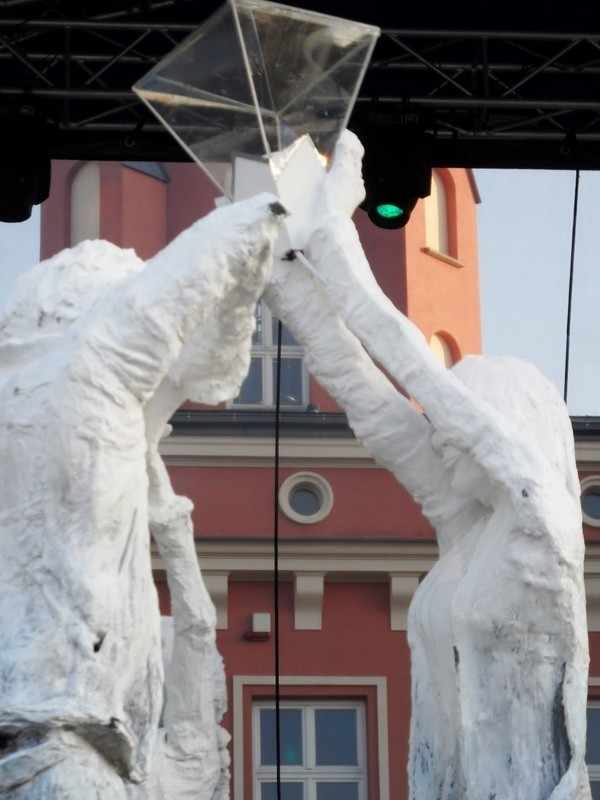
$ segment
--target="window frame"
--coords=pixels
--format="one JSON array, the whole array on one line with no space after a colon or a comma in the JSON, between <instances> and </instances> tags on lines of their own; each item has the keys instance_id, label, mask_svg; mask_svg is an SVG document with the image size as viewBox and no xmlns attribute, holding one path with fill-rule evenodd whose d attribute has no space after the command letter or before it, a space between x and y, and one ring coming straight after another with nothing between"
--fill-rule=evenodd
<instances>
[{"instance_id":1,"label":"window frame","mask_svg":"<svg viewBox=\"0 0 600 800\"><path fill-rule=\"evenodd\" d=\"M281 485L278 494L279 507L289 519L300 524L314 524L323 520L327 517L333 508L334 496L330 483L322 476L313 472L303 471L294 473L287 477ZM299 489L306 489L312 492L318 498L319 506L317 510L309 514L299 512L294 509L292 503L292 494Z\"/></svg>"},{"instance_id":2,"label":"window frame","mask_svg":"<svg viewBox=\"0 0 600 800\"><path fill-rule=\"evenodd\" d=\"M387 685L387 679L383 676L370 676L302 675L296 676L282 675L279 680L282 701L293 699L317 701L329 699L364 700L366 712L366 773L367 797L376 797L380 800L390 800ZM274 675L234 675L232 697L232 800L247 800L253 796L254 788L252 734L253 704L260 700L274 701Z\"/></svg>"},{"instance_id":3,"label":"window frame","mask_svg":"<svg viewBox=\"0 0 600 800\"><path fill-rule=\"evenodd\" d=\"M301 713L302 727L303 761L301 765L281 765L281 782L291 782L304 784L304 800L316 800L317 783L351 782L358 784L358 800L367 800L366 712L364 699L335 699L324 697L320 698L283 699L280 704L281 709L299 709ZM353 710L357 711L357 765L316 765L316 710ZM260 760L260 712L265 709L274 710L275 700L261 699L252 703L253 792L255 800L261 800L261 784L276 781L276 767L272 765L261 765Z\"/></svg>"},{"instance_id":4,"label":"window frame","mask_svg":"<svg viewBox=\"0 0 600 800\"><path fill-rule=\"evenodd\" d=\"M587 514L583 505L583 499L586 494L592 492L596 493L600 492L600 475L594 474L595 475L590 475L580 480L581 498L581 506L583 523L591 527L600 528L600 518L593 517Z\"/></svg>"},{"instance_id":5,"label":"window frame","mask_svg":"<svg viewBox=\"0 0 600 800\"><path fill-rule=\"evenodd\" d=\"M594 783L600 785L600 763L596 763L590 764L586 762L590 783ZM588 698L586 713L590 709L596 709L600 714L600 699ZM586 749L587 751L587 744Z\"/></svg>"},{"instance_id":6,"label":"window frame","mask_svg":"<svg viewBox=\"0 0 600 800\"><path fill-rule=\"evenodd\" d=\"M275 404L275 394L276 388L273 373L273 366L276 362L277 356L277 341L273 334L273 321L277 318L272 313L265 301L261 299L257 304L260 314L255 311L257 322L257 330L253 337L251 349L251 361L260 360L262 377L262 393L263 403L246 403L238 402L237 397L228 404L229 408L254 410L274 408ZM281 411L304 409L309 401L309 377L304 358L304 349L298 344L281 344L281 359L300 360L301 400L298 404L281 403ZM255 341L257 333L262 336L261 341Z\"/></svg>"}]
</instances>

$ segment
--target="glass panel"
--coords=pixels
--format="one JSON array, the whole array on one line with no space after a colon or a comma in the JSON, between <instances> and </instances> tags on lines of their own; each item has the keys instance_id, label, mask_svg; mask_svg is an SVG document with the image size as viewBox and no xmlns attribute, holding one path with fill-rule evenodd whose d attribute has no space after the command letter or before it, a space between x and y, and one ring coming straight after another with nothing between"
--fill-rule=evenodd
<instances>
[{"instance_id":1,"label":"glass panel","mask_svg":"<svg viewBox=\"0 0 600 800\"><path fill-rule=\"evenodd\" d=\"M282 337L281 342L282 346L298 346L298 343L295 339L290 331L284 326L282 326ZM278 323L279 321L277 317L272 317L272 342L275 347L278 341Z\"/></svg>"},{"instance_id":2,"label":"glass panel","mask_svg":"<svg viewBox=\"0 0 600 800\"><path fill-rule=\"evenodd\" d=\"M587 737L586 760L586 764L600 764L600 708L587 708Z\"/></svg>"},{"instance_id":3,"label":"glass panel","mask_svg":"<svg viewBox=\"0 0 600 800\"><path fill-rule=\"evenodd\" d=\"M590 785L592 794L592 800L600 800L600 781L591 781Z\"/></svg>"},{"instance_id":4,"label":"glass panel","mask_svg":"<svg viewBox=\"0 0 600 800\"><path fill-rule=\"evenodd\" d=\"M297 488L290 494L289 501L291 508L299 514L306 516L310 516L316 514L320 509L322 504L321 499L316 491L306 488Z\"/></svg>"},{"instance_id":5,"label":"glass panel","mask_svg":"<svg viewBox=\"0 0 600 800\"><path fill-rule=\"evenodd\" d=\"M581 499L582 508L586 515L591 518L596 520L600 520L600 490L593 489L584 494Z\"/></svg>"},{"instance_id":6,"label":"glass panel","mask_svg":"<svg viewBox=\"0 0 600 800\"><path fill-rule=\"evenodd\" d=\"M357 709L315 709L316 744L316 765L357 765Z\"/></svg>"},{"instance_id":7,"label":"glass panel","mask_svg":"<svg viewBox=\"0 0 600 800\"><path fill-rule=\"evenodd\" d=\"M281 374L280 401L281 405L302 405L302 361L298 358L281 358ZM277 363L275 359L272 363L273 373L273 385L275 394L277 383Z\"/></svg>"},{"instance_id":8,"label":"glass panel","mask_svg":"<svg viewBox=\"0 0 600 800\"><path fill-rule=\"evenodd\" d=\"M273 103L280 125L282 147L304 133L309 133L317 145L329 135L334 142L351 109L356 89L360 84L364 66L368 62L376 31L367 26L290 7L280 7L256 0L240 6L240 12L250 9L257 34Z\"/></svg>"},{"instance_id":9,"label":"glass panel","mask_svg":"<svg viewBox=\"0 0 600 800\"><path fill-rule=\"evenodd\" d=\"M346 124L379 31L374 27L260 0L245 0L226 4L135 85L134 90L224 191L212 168L213 163L229 162L234 151L260 156L284 148L306 133L310 134L317 148L330 154L340 132Z\"/></svg>"},{"instance_id":10,"label":"glass panel","mask_svg":"<svg viewBox=\"0 0 600 800\"><path fill-rule=\"evenodd\" d=\"M294 783L282 782L281 787L281 800L304 800L304 791L302 783ZM261 800L278 800L277 795L277 788L276 783L265 783L261 784Z\"/></svg>"},{"instance_id":11,"label":"glass panel","mask_svg":"<svg viewBox=\"0 0 600 800\"><path fill-rule=\"evenodd\" d=\"M358 783L354 782L343 782L327 783L321 782L317 784L317 800L358 800Z\"/></svg>"},{"instance_id":12,"label":"glass panel","mask_svg":"<svg viewBox=\"0 0 600 800\"><path fill-rule=\"evenodd\" d=\"M280 717L281 761L282 766L303 765L302 722L302 713L300 709L284 709L280 709ZM276 765L276 748L275 709L260 709L260 765Z\"/></svg>"},{"instance_id":13,"label":"glass panel","mask_svg":"<svg viewBox=\"0 0 600 800\"><path fill-rule=\"evenodd\" d=\"M138 83L133 89L225 193L226 188L212 165L230 162L233 149L256 154L264 153L265 149L253 96L253 89L264 99L269 93L264 73L256 72L253 87L250 82L230 4L225 4L196 31L189 36Z\"/></svg>"},{"instance_id":14,"label":"glass panel","mask_svg":"<svg viewBox=\"0 0 600 800\"><path fill-rule=\"evenodd\" d=\"M262 359L258 358L252 358L248 374L241 388L240 393L234 401L235 404L249 404L256 405L263 404L262 363Z\"/></svg>"},{"instance_id":15,"label":"glass panel","mask_svg":"<svg viewBox=\"0 0 600 800\"><path fill-rule=\"evenodd\" d=\"M368 63L371 51L371 41L366 41L347 50L344 42L344 55L340 55L339 63L329 67L327 72L322 72L319 79L311 84L307 81L306 87L299 91L280 112L279 118L286 128L294 131L296 137L309 134L318 151L327 158L331 157L340 129L335 123L346 116L346 109L352 106L357 84L356 77L363 69L362 65ZM324 38L317 48L317 58L324 56L320 46L328 46ZM336 55L334 44L330 54Z\"/></svg>"}]
</instances>

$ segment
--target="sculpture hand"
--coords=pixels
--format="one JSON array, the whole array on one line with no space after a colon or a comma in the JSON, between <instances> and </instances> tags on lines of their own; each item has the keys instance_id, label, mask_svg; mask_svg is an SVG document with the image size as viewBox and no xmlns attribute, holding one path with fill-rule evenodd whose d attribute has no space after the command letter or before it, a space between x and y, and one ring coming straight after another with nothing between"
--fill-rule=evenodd
<instances>
[{"instance_id":1,"label":"sculpture hand","mask_svg":"<svg viewBox=\"0 0 600 800\"><path fill-rule=\"evenodd\" d=\"M365 191L362 176L362 159L364 155L364 148L355 134L348 130L344 130L341 134L336 145L331 167L324 180L321 201L317 210L316 220L321 222L330 215L351 217L365 197Z\"/></svg>"}]
</instances>

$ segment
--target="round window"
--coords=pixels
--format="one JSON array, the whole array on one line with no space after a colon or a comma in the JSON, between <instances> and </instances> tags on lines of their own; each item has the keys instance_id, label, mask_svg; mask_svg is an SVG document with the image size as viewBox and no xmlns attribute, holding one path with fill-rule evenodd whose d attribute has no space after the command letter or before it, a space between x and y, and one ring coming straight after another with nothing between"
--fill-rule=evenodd
<instances>
[{"instance_id":1,"label":"round window","mask_svg":"<svg viewBox=\"0 0 600 800\"><path fill-rule=\"evenodd\" d=\"M320 510L322 503L322 499L319 493L309 486L296 488L289 494L289 504L295 512L304 516L310 516L316 514Z\"/></svg>"},{"instance_id":2,"label":"round window","mask_svg":"<svg viewBox=\"0 0 600 800\"><path fill-rule=\"evenodd\" d=\"M583 519L586 524L596 527L600 527L600 476L592 476L581 481L581 502Z\"/></svg>"},{"instance_id":3,"label":"round window","mask_svg":"<svg viewBox=\"0 0 600 800\"><path fill-rule=\"evenodd\" d=\"M327 481L316 473L302 472L289 476L283 483L279 492L279 504L286 516L296 522L307 524L315 523L325 518L331 510L333 503L333 493L331 487Z\"/></svg>"}]
</instances>

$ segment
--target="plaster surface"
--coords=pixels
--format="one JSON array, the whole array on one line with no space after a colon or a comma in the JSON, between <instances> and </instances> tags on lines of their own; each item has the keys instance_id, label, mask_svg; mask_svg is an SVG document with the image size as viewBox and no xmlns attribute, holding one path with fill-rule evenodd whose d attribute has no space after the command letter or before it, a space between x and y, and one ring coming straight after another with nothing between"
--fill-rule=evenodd
<instances>
[{"instance_id":1,"label":"plaster surface","mask_svg":"<svg viewBox=\"0 0 600 800\"><path fill-rule=\"evenodd\" d=\"M363 197L360 142L347 132L338 143L332 167L323 183L309 244L292 262L277 260L265 297L305 349L309 370L348 413L350 423L363 446L405 486L436 530L441 558L416 590L409 612L408 633L412 656L412 716L408 773L411 800L585 800L591 796L584 760L588 654L583 577L584 546L573 439L568 413L556 390L534 367L514 359L466 357L450 371L438 362L420 331L398 311L377 286L350 217ZM399 391L383 372L382 367L405 392Z\"/></svg>"},{"instance_id":2,"label":"plaster surface","mask_svg":"<svg viewBox=\"0 0 600 800\"><path fill-rule=\"evenodd\" d=\"M271 195L262 194L215 211L193 225L147 262L106 242L86 242L62 252L25 274L0 319L0 556L4 575L0 588L0 795L29 800L119 798L220 800L228 796L227 734L218 726L225 702L221 667L215 645L215 611L203 583L194 550L189 501L175 495L156 449L168 419L185 398L212 404L236 395L248 368L255 304L270 274L274 244L282 219L282 208ZM173 606L173 642L163 697L163 665L157 598L150 565L149 528L165 562Z\"/></svg>"}]
</instances>

